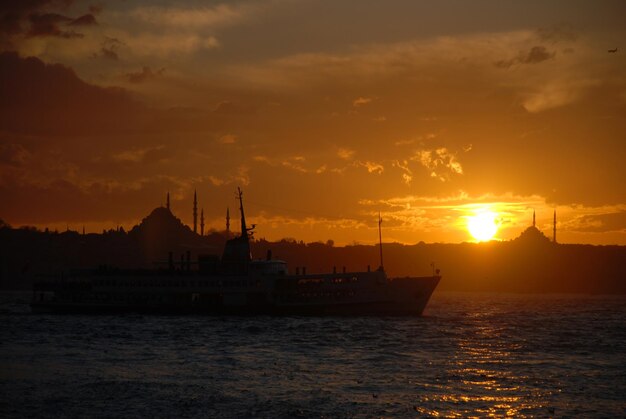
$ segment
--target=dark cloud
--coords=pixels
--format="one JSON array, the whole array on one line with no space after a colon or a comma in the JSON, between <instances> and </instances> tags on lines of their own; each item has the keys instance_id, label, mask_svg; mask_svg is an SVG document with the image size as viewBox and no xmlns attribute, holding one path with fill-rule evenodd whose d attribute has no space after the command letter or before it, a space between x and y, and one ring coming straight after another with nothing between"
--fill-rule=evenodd
<instances>
[{"instance_id":1,"label":"dark cloud","mask_svg":"<svg viewBox=\"0 0 626 419\"><path fill-rule=\"evenodd\" d=\"M90 13L96 15L102 12L103 8L104 7L100 4L96 4L89 6L89 8L88 9Z\"/></svg>"},{"instance_id":2,"label":"dark cloud","mask_svg":"<svg viewBox=\"0 0 626 419\"><path fill-rule=\"evenodd\" d=\"M554 58L557 52L551 52L547 50L545 46L534 46L528 51L520 51L517 56L511 59L507 60L500 60L494 63L495 66L499 68L509 68L517 64L536 64Z\"/></svg>"},{"instance_id":3,"label":"dark cloud","mask_svg":"<svg viewBox=\"0 0 626 419\"><path fill-rule=\"evenodd\" d=\"M7 144L0 144L0 165L16 166L20 166L24 164L29 158L31 154L25 147L20 144L9 143Z\"/></svg>"},{"instance_id":4,"label":"dark cloud","mask_svg":"<svg viewBox=\"0 0 626 419\"><path fill-rule=\"evenodd\" d=\"M105 37L105 40L102 42L100 50L96 53L93 54L93 58L101 57L107 59L117 61L119 57L118 51L120 47L124 45L121 41L115 38Z\"/></svg>"},{"instance_id":5,"label":"dark cloud","mask_svg":"<svg viewBox=\"0 0 626 419\"><path fill-rule=\"evenodd\" d=\"M128 90L118 87L102 87L86 83L77 76L72 69L60 64L47 64L34 57L23 58L14 52L2 52L0 58L0 125L5 133L51 136L99 135L127 133L147 134L180 130L187 132L204 131L218 129L215 118L207 118L206 113L194 112L184 109L158 109L149 107L138 100Z\"/></svg>"},{"instance_id":6,"label":"dark cloud","mask_svg":"<svg viewBox=\"0 0 626 419\"><path fill-rule=\"evenodd\" d=\"M21 1L0 1L0 49L5 50L15 49L20 37L43 37L47 36L65 38L82 38L83 34L67 28L71 27L95 25L97 22L92 12L76 18L57 13L50 13L48 9L65 10L71 4L72 0L25 0Z\"/></svg>"},{"instance_id":7,"label":"dark cloud","mask_svg":"<svg viewBox=\"0 0 626 419\"><path fill-rule=\"evenodd\" d=\"M24 58L13 52L0 53L0 92L0 120L4 131L30 133L61 133L80 132L86 130L92 131L100 129L108 131L135 116L139 117L146 109L134 100L127 91L119 88L103 88L85 83L69 68L59 64L46 64L34 57Z\"/></svg>"},{"instance_id":8,"label":"dark cloud","mask_svg":"<svg viewBox=\"0 0 626 419\"><path fill-rule=\"evenodd\" d=\"M66 38L80 38L84 36L83 34L70 30L63 30L60 25L72 23L72 19L62 15L54 13L47 13L43 14L33 13L29 17L30 27L26 35L28 37L43 37L48 36Z\"/></svg>"},{"instance_id":9,"label":"dark cloud","mask_svg":"<svg viewBox=\"0 0 626 419\"><path fill-rule=\"evenodd\" d=\"M545 61L554 57L556 53L554 52L550 52L543 46L535 46L525 55L521 55L519 59L521 63L532 64L539 63Z\"/></svg>"},{"instance_id":10,"label":"dark cloud","mask_svg":"<svg viewBox=\"0 0 626 419\"><path fill-rule=\"evenodd\" d=\"M594 232L599 233L603 232L620 231L626 230L626 212L615 212L615 213L592 215L583 216L578 222L578 226L575 229L582 232Z\"/></svg>"},{"instance_id":11,"label":"dark cloud","mask_svg":"<svg viewBox=\"0 0 626 419\"><path fill-rule=\"evenodd\" d=\"M86 14L84 15L74 19L67 24L70 26L88 26L97 25L96 17L92 14Z\"/></svg>"},{"instance_id":12,"label":"dark cloud","mask_svg":"<svg viewBox=\"0 0 626 419\"><path fill-rule=\"evenodd\" d=\"M23 31L22 24L25 20L28 20L29 15L36 12L45 6L51 5L62 6L66 6L70 3L66 1L39 0L26 0L22 1L4 1L0 2L0 22L3 22L0 26L0 33L13 35L21 33Z\"/></svg>"},{"instance_id":13,"label":"dark cloud","mask_svg":"<svg viewBox=\"0 0 626 419\"><path fill-rule=\"evenodd\" d=\"M568 24L561 24L543 28L536 29L537 34L541 40L554 43L561 42L572 42L576 41L579 35L577 30L572 25Z\"/></svg>"},{"instance_id":14,"label":"dark cloud","mask_svg":"<svg viewBox=\"0 0 626 419\"><path fill-rule=\"evenodd\" d=\"M128 73L125 75L128 81L132 83L142 83L148 80L153 79L163 74L163 73L166 70L163 68L153 71L148 67L144 66L141 71L132 73Z\"/></svg>"}]
</instances>

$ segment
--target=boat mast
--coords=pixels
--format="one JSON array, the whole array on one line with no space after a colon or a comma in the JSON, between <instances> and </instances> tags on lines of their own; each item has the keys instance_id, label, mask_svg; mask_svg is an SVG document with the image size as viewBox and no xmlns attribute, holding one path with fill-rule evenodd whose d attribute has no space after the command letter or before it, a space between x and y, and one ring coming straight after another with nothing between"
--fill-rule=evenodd
<instances>
[{"instance_id":1,"label":"boat mast","mask_svg":"<svg viewBox=\"0 0 626 419\"><path fill-rule=\"evenodd\" d=\"M382 219L379 211L378 229L379 231L379 238L380 258L380 268L378 268L382 271L384 270L383 259L382 240L382 233L381 231Z\"/></svg>"},{"instance_id":2,"label":"boat mast","mask_svg":"<svg viewBox=\"0 0 626 419\"><path fill-rule=\"evenodd\" d=\"M244 211L242 200L242 192L240 188L238 186L238 197L240 205L241 223L241 237L248 237L248 231L246 225Z\"/></svg>"}]
</instances>

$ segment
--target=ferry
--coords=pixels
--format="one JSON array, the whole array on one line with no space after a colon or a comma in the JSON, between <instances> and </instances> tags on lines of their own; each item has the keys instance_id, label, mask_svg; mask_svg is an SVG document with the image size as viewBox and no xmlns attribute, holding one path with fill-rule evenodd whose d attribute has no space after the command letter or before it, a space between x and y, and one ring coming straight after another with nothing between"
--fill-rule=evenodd
<instances>
[{"instance_id":1,"label":"ferry","mask_svg":"<svg viewBox=\"0 0 626 419\"><path fill-rule=\"evenodd\" d=\"M154 269L121 269L105 266L88 270L74 270L40 279L34 283L31 307L33 312L64 313L121 313L275 315L342 316L421 316L441 277L440 271L434 269L431 276L389 278L382 264L382 244L379 219L379 233L381 262L379 269L356 272L337 272L307 275L305 268L290 274L285 261L274 259L270 250L265 259L252 259L250 243L255 225L247 227L245 218L242 191L238 188L238 197L241 220L241 234L227 241L221 258L213 255L200 255L192 262L190 252L178 262L174 262L171 251L166 266Z\"/></svg>"}]
</instances>

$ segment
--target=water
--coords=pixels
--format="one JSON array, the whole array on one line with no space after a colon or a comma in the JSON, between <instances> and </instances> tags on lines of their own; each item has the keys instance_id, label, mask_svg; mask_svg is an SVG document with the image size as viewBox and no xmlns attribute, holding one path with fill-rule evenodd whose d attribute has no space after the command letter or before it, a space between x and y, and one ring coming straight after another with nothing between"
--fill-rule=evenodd
<instances>
[{"instance_id":1,"label":"water","mask_svg":"<svg viewBox=\"0 0 626 419\"><path fill-rule=\"evenodd\" d=\"M0 416L6 417L408 417L440 416L625 417L626 409L626 297L594 296L547 296L435 293L423 318L325 318L113 316L61 316L29 314L27 305L4 303L0 321Z\"/></svg>"}]
</instances>

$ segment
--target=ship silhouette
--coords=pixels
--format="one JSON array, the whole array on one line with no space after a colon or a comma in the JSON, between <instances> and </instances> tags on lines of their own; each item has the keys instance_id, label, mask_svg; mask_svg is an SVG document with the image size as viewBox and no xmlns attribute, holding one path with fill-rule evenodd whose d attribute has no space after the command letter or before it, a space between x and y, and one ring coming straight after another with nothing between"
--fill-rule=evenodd
<instances>
[{"instance_id":1,"label":"ship silhouette","mask_svg":"<svg viewBox=\"0 0 626 419\"><path fill-rule=\"evenodd\" d=\"M252 314L288 315L421 315L441 277L434 267L432 276L392 278L388 277L382 264L382 240L380 244L381 265L375 270L351 272L346 271L318 274L307 274L306 268L296 268L295 274L289 274L286 261L273 258L270 250L264 259L253 259L250 244L255 226L248 227L245 217L242 192L239 188L238 195L241 225L240 234L226 241L221 257L215 254L200 254L192 261L190 250L180 255L180 259L174 257L174 251L168 251L168 260L152 269L121 269L104 266L94 269L75 270L41 279L34 284L31 306L34 312L75 313L79 312L98 313L125 312L159 313ZM199 236L172 215L168 205L155 210L128 234L149 244L156 237L172 242L196 241ZM197 222L194 215L194 231Z\"/></svg>"}]
</instances>

